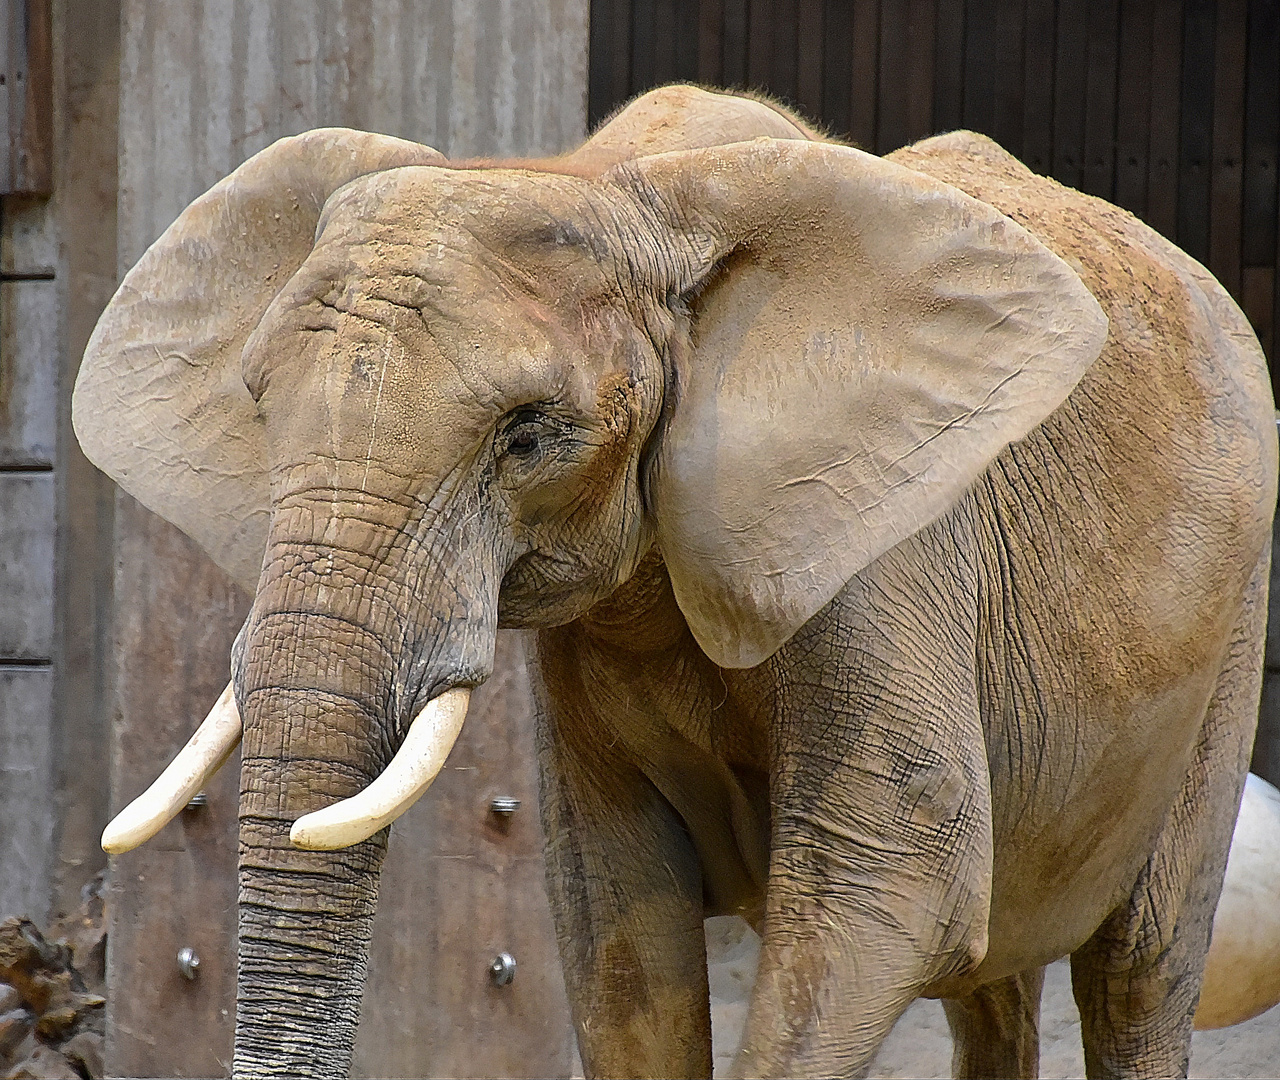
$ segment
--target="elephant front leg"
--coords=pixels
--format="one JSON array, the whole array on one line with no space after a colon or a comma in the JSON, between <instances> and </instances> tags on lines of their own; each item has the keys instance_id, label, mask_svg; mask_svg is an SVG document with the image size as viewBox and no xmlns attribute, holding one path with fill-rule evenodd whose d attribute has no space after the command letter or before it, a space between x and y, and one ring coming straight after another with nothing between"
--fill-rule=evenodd
<instances>
[{"instance_id":1,"label":"elephant front leg","mask_svg":"<svg viewBox=\"0 0 1280 1080\"><path fill-rule=\"evenodd\" d=\"M935 599L887 605L883 597L903 594L871 585L851 588L805 627L775 659L782 688L771 781L773 809L772 848L760 966L735 1076L835 1077L863 1075L881 1041L912 999L974 969L986 953L992 865L989 778L972 668L973 646L967 630L920 626L920 613L941 610Z\"/></svg>"},{"instance_id":2,"label":"elephant front leg","mask_svg":"<svg viewBox=\"0 0 1280 1080\"><path fill-rule=\"evenodd\" d=\"M545 702L541 710L542 814L548 838L548 888L566 982L587 1077L711 1077L712 1069L711 1031L703 917L701 864L676 811L638 769L612 755L598 728L581 744L574 740L585 731L563 714L549 722Z\"/></svg>"}]
</instances>

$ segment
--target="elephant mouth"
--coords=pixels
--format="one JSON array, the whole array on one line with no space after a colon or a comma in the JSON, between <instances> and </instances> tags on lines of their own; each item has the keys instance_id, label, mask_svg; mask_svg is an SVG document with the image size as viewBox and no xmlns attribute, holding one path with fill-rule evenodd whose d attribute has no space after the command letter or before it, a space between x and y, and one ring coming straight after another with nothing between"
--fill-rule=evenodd
<instances>
[{"instance_id":1,"label":"elephant mouth","mask_svg":"<svg viewBox=\"0 0 1280 1080\"><path fill-rule=\"evenodd\" d=\"M317 851L338 850L364 841L400 816L425 792L442 768L463 726L471 690L456 686L435 696L415 715L401 746L385 769L366 788L355 795L298 818L291 827L290 840L298 848ZM101 842L104 850L115 855L129 851L155 836L217 772L241 740L243 728L232 685L228 684L206 719L153 784L126 807L105 828Z\"/></svg>"}]
</instances>

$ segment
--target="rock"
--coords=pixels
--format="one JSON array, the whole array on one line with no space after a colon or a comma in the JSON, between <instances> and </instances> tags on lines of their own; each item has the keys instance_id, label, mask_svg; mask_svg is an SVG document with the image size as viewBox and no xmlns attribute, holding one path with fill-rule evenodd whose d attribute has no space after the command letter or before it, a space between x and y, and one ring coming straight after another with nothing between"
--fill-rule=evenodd
<instances>
[{"instance_id":1,"label":"rock","mask_svg":"<svg viewBox=\"0 0 1280 1080\"><path fill-rule=\"evenodd\" d=\"M1215 917L1199 1006L1195 1015L1195 1028L1202 1031L1230 1026L1248 1020L1280 1002L1280 791L1259 777L1249 773L1233 835L1223 887Z\"/></svg>"},{"instance_id":2,"label":"rock","mask_svg":"<svg viewBox=\"0 0 1280 1080\"><path fill-rule=\"evenodd\" d=\"M85 886L80 910L56 922L48 938L28 919L13 918L0 922L0 1077L52 1080L103 1076L102 1057L105 997L99 991L104 988L105 924L101 875Z\"/></svg>"}]
</instances>

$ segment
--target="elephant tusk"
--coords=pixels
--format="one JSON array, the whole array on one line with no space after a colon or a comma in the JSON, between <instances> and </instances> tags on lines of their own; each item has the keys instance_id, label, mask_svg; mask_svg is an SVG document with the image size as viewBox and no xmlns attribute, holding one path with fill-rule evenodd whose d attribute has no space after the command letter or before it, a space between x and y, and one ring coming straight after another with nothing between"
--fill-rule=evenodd
<instances>
[{"instance_id":1,"label":"elephant tusk","mask_svg":"<svg viewBox=\"0 0 1280 1080\"><path fill-rule=\"evenodd\" d=\"M401 747L385 770L359 794L298 818L291 827L290 838L295 846L309 850L337 850L365 840L403 814L425 791L440 771L460 732L466 715L470 689L454 688L432 699L415 717Z\"/></svg>"},{"instance_id":2,"label":"elephant tusk","mask_svg":"<svg viewBox=\"0 0 1280 1080\"><path fill-rule=\"evenodd\" d=\"M154 836L180 812L226 761L241 739L242 724L230 682L217 700L207 717L169 765L146 791L132 801L108 824L102 835L101 846L108 853L119 854L132 850Z\"/></svg>"}]
</instances>

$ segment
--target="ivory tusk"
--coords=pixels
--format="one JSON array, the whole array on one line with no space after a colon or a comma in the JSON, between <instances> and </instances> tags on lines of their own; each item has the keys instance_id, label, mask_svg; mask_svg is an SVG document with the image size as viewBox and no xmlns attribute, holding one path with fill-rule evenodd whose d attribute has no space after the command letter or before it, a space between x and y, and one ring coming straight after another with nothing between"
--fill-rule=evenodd
<instances>
[{"instance_id":1,"label":"ivory tusk","mask_svg":"<svg viewBox=\"0 0 1280 1080\"><path fill-rule=\"evenodd\" d=\"M337 850L363 841L399 817L422 795L440 771L460 732L466 714L470 689L456 688L441 694L427 703L414 719L401 747L385 770L359 794L298 818L291 827L290 838L295 846L309 850Z\"/></svg>"},{"instance_id":2,"label":"ivory tusk","mask_svg":"<svg viewBox=\"0 0 1280 1080\"><path fill-rule=\"evenodd\" d=\"M101 846L107 853L118 854L132 850L154 836L179 813L225 762L242 738L242 724L230 682L217 700L207 717L169 765L144 793L137 797L108 824L102 835Z\"/></svg>"}]
</instances>

